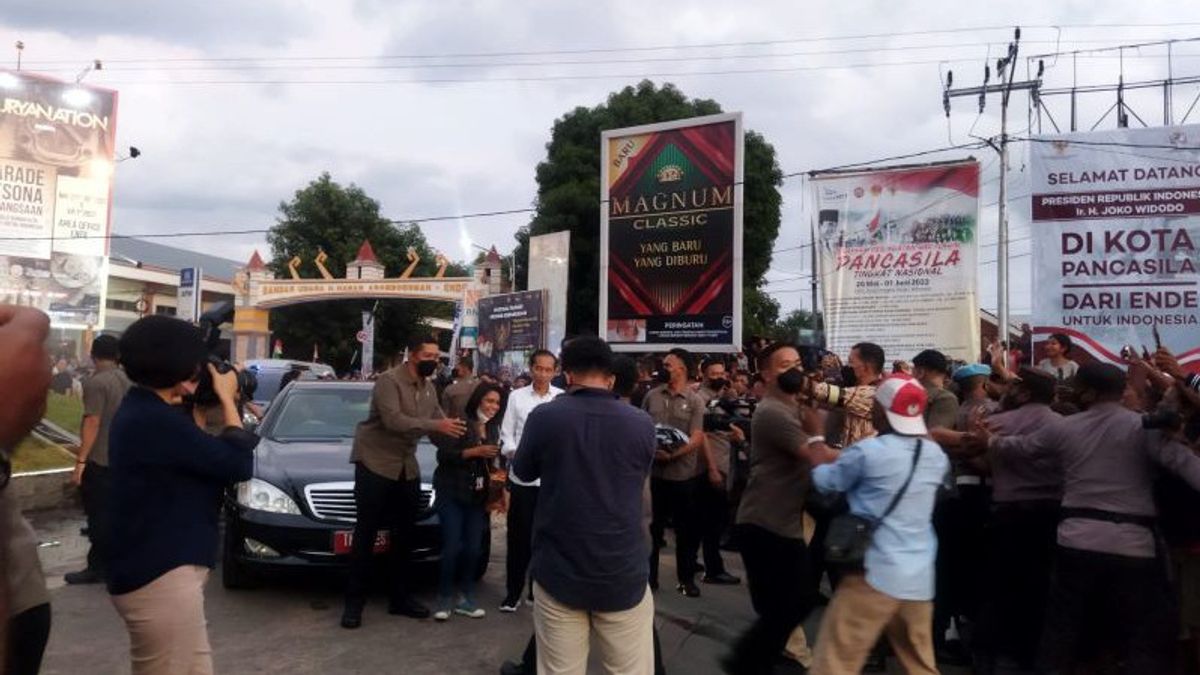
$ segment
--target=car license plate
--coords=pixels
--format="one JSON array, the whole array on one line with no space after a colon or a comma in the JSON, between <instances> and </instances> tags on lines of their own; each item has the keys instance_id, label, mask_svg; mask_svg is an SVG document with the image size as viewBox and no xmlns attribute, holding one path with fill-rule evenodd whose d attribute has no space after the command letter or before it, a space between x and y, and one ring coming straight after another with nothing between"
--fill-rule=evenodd
<instances>
[{"instance_id":1,"label":"car license plate","mask_svg":"<svg viewBox=\"0 0 1200 675\"><path fill-rule=\"evenodd\" d=\"M348 554L352 551L353 543L353 531L348 530L334 532L333 537L333 552L337 555L344 555ZM376 533L373 551L375 554L385 552L389 549L390 543L390 532L387 530L381 530Z\"/></svg>"}]
</instances>

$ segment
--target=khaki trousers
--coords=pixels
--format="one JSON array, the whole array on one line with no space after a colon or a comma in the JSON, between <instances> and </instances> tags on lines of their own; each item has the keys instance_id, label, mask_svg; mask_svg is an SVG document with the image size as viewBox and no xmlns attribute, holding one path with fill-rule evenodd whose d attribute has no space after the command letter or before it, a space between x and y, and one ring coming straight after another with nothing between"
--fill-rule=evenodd
<instances>
[{"instance_id":1,"label":"khaki trousers","mask_svg":"<svg viewBox=\"0 0 1200 675\"><path fill-rule=\"evenodd\" d=\"M812 675L858 675L881 632L885 633L904 671L910 675L937 675L932 639L932 601L901 601L872 588L860 573L842 578L822 620L811 670Z\"/></svg>"},{"instance_id":2,"label":"khaki trousers","mask_svg":"<svg viewBox=\"0 0 1200 675\"><path fill-rule=\"evenodd\" d=\"M654 671L653 627L654 608L653 599L648 588L641 602L631 609L617 612L590 612L572 608L560 603L535 582L534 621L538 652L537 675L586 675L590 643L594 633L603 672L612 675L651 675Z\"/></svg>"},{"instance_id":3,"label":"khaki trousers","mask_svg":"<svg viewBox=\"0 0 1200 675\"><path fill-rule=\"evenodd\" d=\"M212 675L213 669L205 616L203 589L209 573L206 567L189 565L175 568L143 587L126 594L112 596L112 602L126 624L129 635L133 675Z\"/></svg>"}]
</instances>

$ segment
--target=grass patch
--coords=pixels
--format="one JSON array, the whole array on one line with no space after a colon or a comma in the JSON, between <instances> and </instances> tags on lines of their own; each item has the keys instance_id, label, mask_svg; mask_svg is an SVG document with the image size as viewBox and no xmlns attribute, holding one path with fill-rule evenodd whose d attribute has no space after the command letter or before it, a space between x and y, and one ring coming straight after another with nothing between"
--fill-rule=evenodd
<instances>
[{"instance_id":1,"label":"grass patch","mask_svg":"<svg viewBox=\"0 0 1200 675\"><path fill-rule=\"evenodd\" d=\"M48 397L45 418L51 422L74 434L79 436L83 411L82 401L77 398L50 392Z\"/></svg>"},{"instance_id":2,"label":"grass patch","mask_svg":"<svg viewBox=\"0 0 1200 675\"><path fill-rule=\"evenodd\" d=\"M37 471L66 468L73 468L75 461L75 456L56 444L50 443L34 436L29 436L18 445L13 455L13 469L14 473Z\"/></svg>"}]
</instances>

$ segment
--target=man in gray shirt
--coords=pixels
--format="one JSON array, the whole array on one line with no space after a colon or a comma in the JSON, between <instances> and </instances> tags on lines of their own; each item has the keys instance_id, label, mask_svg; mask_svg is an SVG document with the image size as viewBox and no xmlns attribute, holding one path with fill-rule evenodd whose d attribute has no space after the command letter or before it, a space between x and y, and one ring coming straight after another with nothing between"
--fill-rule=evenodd
<instances>
[{"instance_id":1,"label":"man in gray shirt","mask_svg":"<svg viewBox=\"0 0 1200 675\"><path fill-rule=\"evenodd\" d=\"M108 554L108 536L109 524L107 503L110 490L108 462L108 440L111 421L131 384L118 364L119 357L118 338L110 335L100 335L92 342L91 355L95 365L95 374L83 384L83 402L84 408L80 434L81 442L73 477L73 483L81 487L82 499L87 520L90 545L86 569L66 574L63 579L69 584L97 583L104 580Z\"/></svg>"},{"instance_id":2,"label":"man in gray shirt","mask_svg":"<svg viewBox=\"0 0 1200 675\"><path fill-rule=\"evenodd\" d=\"M811 484L811 466L806 453L808 443L825 440L820 437L809 438L804 430L796 397L804 387L801 359L797 348L781 343L771 346L760 356L759 365L767 393L754 412L751 431L750 474L737 514L737 537L746 572L752 604L759 619L741 636L722 665L727 673L770 673L793 630L804 620L814 604L809 558L803 530L804 503Z\"/></svg>"},{"instance_id":3,"label":"man in gray shirt","mask_svg":"<svg viewBox=\"0 0 1200 675\"><path fill-rule=\"evenodd\" d=\"M1154 478L1162 469L1176 474L1194 489L1200 490L1200 458L1168 433L1143 427L1141 415L1120 405L1126 386L1125 372L1110 364L1089 364L1080 368L1076 381L1077 399L1084 411L1025 435L1002 437L980 432L993 452L1034 458L1048 453L1059 457L1063 471L1062 519L1058 525L1056 558L1043 643L1044 667L1063 672L1074 672L1075 666L1097 650L1107 636L1120 636L1119 657L1129 673L1164 673L1172 671L1176 619L1173 597L1165 572L1166 564L1156 534L1157 513L1153 495Z\"/></svg>"}]
</instances>

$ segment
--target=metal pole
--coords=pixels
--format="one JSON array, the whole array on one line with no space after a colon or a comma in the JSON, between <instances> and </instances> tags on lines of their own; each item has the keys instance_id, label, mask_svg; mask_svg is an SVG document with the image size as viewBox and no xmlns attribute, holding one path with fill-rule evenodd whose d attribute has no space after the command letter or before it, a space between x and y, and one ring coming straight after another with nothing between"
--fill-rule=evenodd
<instances>
[{"instance_id":1,"label":"metal pole","mask_svg":"<svg viewBox=\"0 0 1200 675\"><path fill-rule=\"evenodd\" d=\"M812 251L811 256L811 307L813 319L813 328L815 333L818 327L817 317L818 285L818 280L817 233L814 225L810 218L811 246Z\"/></svg>"},{"instance_id":2,"label":"metal pole","mask_svg":"<svg viewBox=\"0 0 1200 675\"><path fill-rule=\"evenodd\" d=\"M997 301L999 326L1002 343L1007 345L1009 340L1008 328L1009 324L1008 261L1009 237L1008 238L1006 180L1008 157L1007 116L1007 101L1002 99L1001 114L1000 153L998 211L999 218L998 229L997 269L998 275Z\"/></svg>"}]
</instances>

